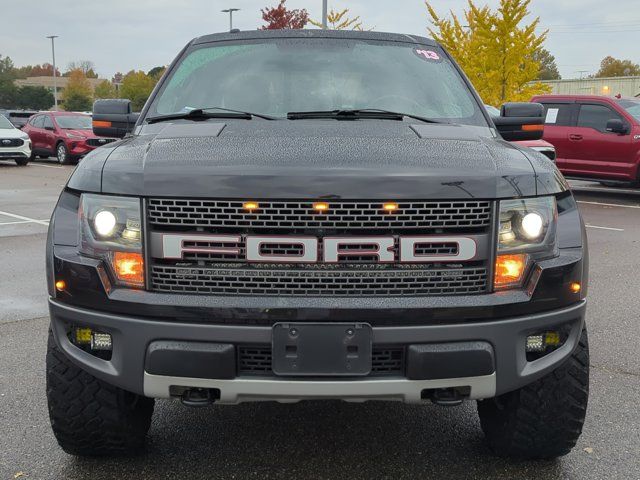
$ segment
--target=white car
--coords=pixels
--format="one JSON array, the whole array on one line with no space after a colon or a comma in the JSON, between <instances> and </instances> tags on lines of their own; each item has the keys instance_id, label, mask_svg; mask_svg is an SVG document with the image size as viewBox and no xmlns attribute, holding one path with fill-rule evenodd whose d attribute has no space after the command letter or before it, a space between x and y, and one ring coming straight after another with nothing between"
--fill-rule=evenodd
<instances>
[{"instance_id":1,"label":"white car","mask_svg":"<svg viewBox=\"0 0 640 480\"><path fill-rule=\"evenodd\" d=\"M0 114L0 160L12 159L20 166L26 166L30 159L32 154L32 146L28 135L24 132L18 129L4 116Z\"/></svg>"}]
</instances>

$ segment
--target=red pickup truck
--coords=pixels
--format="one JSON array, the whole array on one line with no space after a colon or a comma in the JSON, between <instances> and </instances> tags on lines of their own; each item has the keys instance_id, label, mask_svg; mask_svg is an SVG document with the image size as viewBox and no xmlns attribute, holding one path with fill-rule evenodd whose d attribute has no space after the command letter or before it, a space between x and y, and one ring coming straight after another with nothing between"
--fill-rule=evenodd
<instances>
[{"instance_id":1,"label":"red pickup truck","mask_svg":"<svg viewBox=\"0 0 640 480\"><path fill-rule=\"evenodd\" d=\"M622 183L630 183L638 185L640 181L640 98L614 98L599 96L552 95L535 96L531 101L543 104L546 112L544 139L554 145L556 149L558 167L567 178L595 180L607 185Z\"/></svg>"}]
</instances>

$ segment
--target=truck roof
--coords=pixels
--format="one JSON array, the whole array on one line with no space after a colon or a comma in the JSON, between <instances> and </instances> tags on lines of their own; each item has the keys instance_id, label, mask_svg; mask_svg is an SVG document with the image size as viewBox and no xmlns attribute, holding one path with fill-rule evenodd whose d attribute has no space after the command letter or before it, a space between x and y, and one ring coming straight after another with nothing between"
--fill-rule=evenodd
<instances>
[{"instance_id":1,"label":"truck roof","mask_svg":"<svg viewBox=\"0 0 640 480\"><path fill-rule=\"evenodd\" d=\"M316 29L289 29L287 30L257 30L225 32L212 34L195 38L191 43L195 45L214 42L240 40L248 40L282 38L322 38L355 39L411 43L425 45L438 46L434 40L424 37L414 35L367 31L328 30Z\"/></svg>"}]
</instances>

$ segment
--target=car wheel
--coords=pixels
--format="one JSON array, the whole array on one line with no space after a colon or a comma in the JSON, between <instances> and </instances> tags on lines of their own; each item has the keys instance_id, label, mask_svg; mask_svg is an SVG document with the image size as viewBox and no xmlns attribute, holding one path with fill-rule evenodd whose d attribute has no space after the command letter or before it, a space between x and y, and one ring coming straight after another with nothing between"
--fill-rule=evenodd
<instances>
[{"instance_id":1,"label":"car wheel","mask_svg":"<svg viewBox=\"0 0 640 480\"><path fill-rule=\"evenodd\" d=\"M587 333L585 328L574 353L559 367L544 377L518 390L504 394L492 399L478 401L478 411L482 429L492 451L497 455L525 459L550 459L565 455L574 447L581 433L587 409L589 382L589 351Z\"/></svg>"},{"instance_id":2,"label":"car wheel","mask_svg":"<svg viewBox=\"0 0 640 480\"><path fill-rule=\"evenodd\" d=\"M18 158L14 159L16 164L19 166L25 166L29 163L30 159L31 158L25 157L20 157L22 158Z\"/></svg>"},{"instance_id":3,"label":"car wheel","mask_svg":"<svg viewBox=\"0 0 640 480\"><path fill-rule=\"evenodd\" d=\"M153 399L131 393L102 381L73 364L57 346L50 329L48 340L46 362L46 391L51 425L56 439L65 452L79 456L131 455L139 452L143 449L146 435L150 427L154 404Z\"/></svg>"},{"instance_id":4,"label":"car wheel","mask_svg":"<svg viewBox=\"0 0 640 480\"><path fill-rule=\"evenodd\" d=\"M59 164L68 165L72 163L72 160L69 154L68 150L66 146L63 142L61 142L57 145L56 149L56 153Z\"/></svg>"}]
</instances>

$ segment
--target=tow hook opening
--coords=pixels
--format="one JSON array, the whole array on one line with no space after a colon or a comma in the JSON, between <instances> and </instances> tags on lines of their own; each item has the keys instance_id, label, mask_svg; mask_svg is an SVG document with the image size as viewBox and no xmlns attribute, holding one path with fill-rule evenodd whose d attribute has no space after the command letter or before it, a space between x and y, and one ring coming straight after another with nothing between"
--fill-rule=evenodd
<instances>
[{"instance_id":1,"label":"tow hook opening","mask_svg":"<svg viewBox=\"0 0 640 480\"><path fill-rule=\"evenodd\" d=\"M176 398L180 398L182 404L191 407L201 407L211 405L220 399L220 389L211 389L191 387L175 386L170 386L170 396Z\"/></svg>"},{"instance_id":2,"label":"tow hook opening","mask_svg":"<svg viewBox=\"0 0 640 480\"><path fill-rule=\"evenodd\" d=\"M421 398L424 400L429 400L437 405L444 406L457 406L462 404L464 400L468 399L470 397L471 389L468 385L464 387L456 387L436 389L424 389L421 393Z\"/></svg>"}]
</instances>

